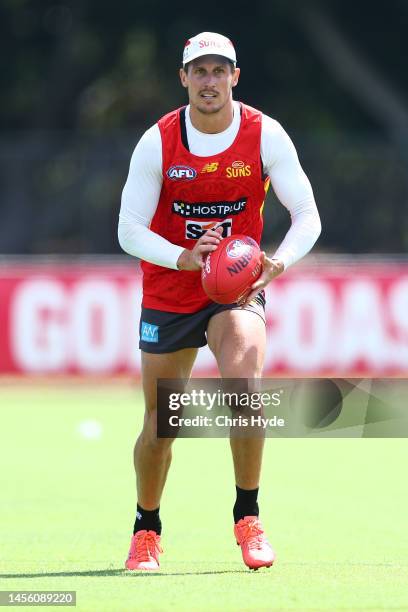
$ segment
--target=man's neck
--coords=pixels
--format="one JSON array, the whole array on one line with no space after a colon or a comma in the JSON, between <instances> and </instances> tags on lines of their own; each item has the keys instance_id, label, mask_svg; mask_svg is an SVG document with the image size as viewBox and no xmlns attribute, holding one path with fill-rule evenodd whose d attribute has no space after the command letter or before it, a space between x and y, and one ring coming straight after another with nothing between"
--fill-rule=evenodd
<instances>
[{"instance_id":1,"label":"man's neck","mask_svg":"<svg viewBox=\"0 0 408 612\"><path fill-rule=\"evenodd\" d=\"M232 123L234 115L234 107L232 98L221 110L215 113L209 114L202 113L194 107L190 105L190 119L194 128L203 133L214 134L225 131Z\"/></svg>"}]
</instances>

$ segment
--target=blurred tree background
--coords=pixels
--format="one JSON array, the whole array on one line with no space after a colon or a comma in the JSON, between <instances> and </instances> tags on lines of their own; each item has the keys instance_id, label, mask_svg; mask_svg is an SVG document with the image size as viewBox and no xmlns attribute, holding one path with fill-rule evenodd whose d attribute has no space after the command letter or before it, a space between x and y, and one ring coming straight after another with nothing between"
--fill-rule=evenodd
<instances>
[{"instance_id":1,"label":"blurred tree background","mask_svg":"<svg viewBox=\"0 0 408 612\"><path fill-rule=\"evenodd\" d=\"M230 37L236 46L241 77L235 96L279 120L293 138L303 165L312 182L324 226L318 249L327 252L405 253L408 246L408 80L406 71L408 16L408 0L345 2L341 0L286 0L220 3L215 6L188 6L177 2L126 0L115 3L99 0L51 2L44 0L0 0L1 95L0 100L0 203L1 209L0 254L69 253L120 253L116 235L120 198L132 151L142 132L168 111L185 103L185 93L177 80L184 40L204 30L218 31ZM288 215L271 194L265 209L265 242L277 244L289 225Z\"/></svg>"}]
</instances>

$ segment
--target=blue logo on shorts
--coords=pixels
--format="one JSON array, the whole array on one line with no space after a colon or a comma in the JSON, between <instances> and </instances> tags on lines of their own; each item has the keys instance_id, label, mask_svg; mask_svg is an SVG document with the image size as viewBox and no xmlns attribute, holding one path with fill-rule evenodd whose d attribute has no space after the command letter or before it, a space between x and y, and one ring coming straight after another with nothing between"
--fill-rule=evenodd
<instances>
[{"instance_id":1,"label":"blue logo on shorts","mask_svg":"<svg viewBox=\"0 0 408 612\"><path fill-rule=\"evenodd\" d=\"M159 337L158 339L158 334L159 326L155 325L142 321L141 324L141 340L147 342L158 343Z\"/></svg>"}]
</instances>

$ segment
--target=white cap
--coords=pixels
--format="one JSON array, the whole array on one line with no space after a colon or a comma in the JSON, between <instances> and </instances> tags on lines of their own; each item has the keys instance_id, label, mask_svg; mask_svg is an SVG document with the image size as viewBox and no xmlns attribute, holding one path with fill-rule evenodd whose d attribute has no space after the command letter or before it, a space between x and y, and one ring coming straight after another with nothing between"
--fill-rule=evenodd
<instances>
[{"instance_id":1,"label":"white cap","mask_svg":"<svg viewBox=\"0 0 408 612\"><path fill-rule=\"evenodd\" d=\"M183 66L189 62L199 57L210 54L223 56L235 64L236 62L236 53L232 42L226 37L220 34L211 32L203 32L186 41L182 59Z\"/></svg>"}]
</instances>

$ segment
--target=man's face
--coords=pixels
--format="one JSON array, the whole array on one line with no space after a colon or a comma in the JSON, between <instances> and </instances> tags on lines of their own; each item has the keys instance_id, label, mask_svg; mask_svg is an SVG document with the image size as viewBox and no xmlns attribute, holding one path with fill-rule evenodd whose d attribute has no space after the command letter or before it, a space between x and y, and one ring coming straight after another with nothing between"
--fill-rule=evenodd
<instances>
[{"instance_id":1,"label":"man's face","mask_svg":"<svg viewBox=\"0 0 408 612\"><path fill-rule=\"evenodd\" d=\"M237 68L233 69L230 63L225 59L219 56L213 55L207 55L192 61L185 69L180 69L180 76L182 84L188 91L190 105L195 107L198 111L204 114L211 114L216 113L221 110L232 97L232 88L237 84L240 70Z\"/></svg>"}]
</instances>

